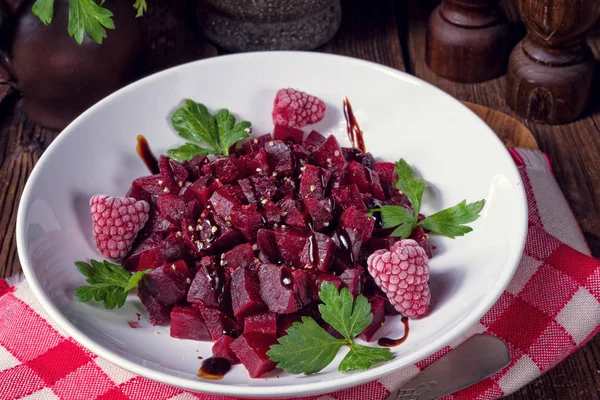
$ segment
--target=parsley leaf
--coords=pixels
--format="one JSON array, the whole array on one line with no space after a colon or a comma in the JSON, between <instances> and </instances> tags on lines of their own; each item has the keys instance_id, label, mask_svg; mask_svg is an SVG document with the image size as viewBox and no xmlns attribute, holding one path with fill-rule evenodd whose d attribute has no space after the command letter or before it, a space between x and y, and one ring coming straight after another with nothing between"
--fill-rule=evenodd
<instances>
[{"instance_id":1,"label":"parsley leaf","mask_svg":"<svg viewBox=\"0 0 600 400\"><path fill-rule=\"evenodd\" d=\"M349 352L342 361L337 369L341 372L347 372L345 371L360 369L365 370L378 363L391 360L394 356L388 348L376 348L355 344L351 344Z\"/></svg>"},{"instance_id":2,"label":"parsley leaf","mask_svg":"<svg viewBox=\"0 0 600 400\"><path fill-rule=\"evenodd\" d=\"M346 340L334 338L315 322L314 318L303 316L301 322L295 322L287 331L287 335L280 338L278 344L273 345L267 353L271 360L279 363L278 367L283 369L288 372L296 374L303 373L308 375L318 372L330 364L337 354L340 348L346 344Z\"/></svg>"},{"instance_id":3,"label":"parsley leaf","mask_svg":"<svg viewBox=\"0 0 600 400\"><path fill-rule=\"evenodd\" d=\"M279 344L272 345L267 354L272 360L278 363L277 367L291 373L313 374L320 371L331 363L342 346L350 346L350 351L339 366L341 372L354 369L366 369L374 364L394 358L391 352L388 348L376 348L354 344L353 340L359 334L372 322L373 317L370 304L363 295L358 295L356 301L345 287L340 293L334 284L323 282L318 297L324 302L318 306L321 317L345 338L337 339L328 333L312 317L302 317L302 322L296 322L287 330L287 335L279 338Z\"/></svg>"},{"instance_id":4,"label":"parsley leaf","mask_svg":"<svg viewBox=\"0 0 600 400\"><path fill-rule=\"evenodd\" d=\"M414 172L412 169L404 159L400 159L396 164L396 169L398 176L397 187L408 197L412 204L413 208L413 214L416 222L420 211L423 195L426 184L425 180L415 177Z\"/></svg>"},{"instance_id":5,"label":"parsley leaf","mask_svg":"<svg viewBox=\"0 0 600 400\"><path fill-rule=\"evenodd\" d=\"M373 316L371 312L371 307L366 297L359 295L355 301L347 288L342 289L339 293L335 285L324 282L318 295L323 303L318 306L319 311L323 320L329 324L345 338L350 341L359 334L372 322Z\"/></svg>"},{"instance_id":6,"label":"parsley leaf","mask_svg":"<svg viewBox=\"0 0 600 400\"><path fill-rule=\"evenodd\" d=\"M101 44L103 39L107 37L105 29L114 29L114 23L112 19L113 13L109 10L94 2L94 0L69 0L69 13L68 32L70 36L74 37L78 44L82 44L85 35L95 42Z\"/></svg>"},{"instance_id":7,"label":"parsley leaf","mask_svg":"<svg viewBox=\"0 0 600 400\"><path fill-rule=\"evenodd\" d=\"M133 6L137 11L136 18L139 17L141 17L147 9L147 4L146 0L136 0Z\"/></svg>"},{"instance_id":8,"label":"parsley leaf","mask_svg":"<svg viewBox=\"0 0 600 400\"><path fill-rule=\"evenodd\" d=\"M54 0L37 0L33 5L32 10L33 14L37 16L45 25L49 25L51 23L53 16Z\"/></svg>"},{"instance_id":9,"label":"parsley leaf","mask_svg":"<svg viewBox=\"0 0 600 400\"><path fill-rule=\"evenodd\" d=\"M89 285L80 287L75 290L75 296L78 302L88 302L92 299L99 302L103 302L106 309L120 308L124 305L128 291L138 286L139 281L150 269L132 274L124 268L116 264L105 261L90 260L90 263L80 262L76 262L75 264L79 271L87 278L86 281Z\"/></svg>"},{"instance_id":10,"label":"parsley leaf","mask_svg":"<svg viewBox=\"0 0 600 400\"><path fill-rule=\"evenodd\" d=\"M194 142L194 146L189 146L182 149L183 146L169 151L169 155L179 161L188 160L196 155L219 154L228 155L230 147L240 140L248 137L251 130L249 122L243 121L236 124L236 118L226 109L222 109L214 117L203 104L197 103L190 99L186 99L183 106L175 111L171 119L172 126L182 138Z\"/></svg>"},{"instance_id":11,"label":"parsley leaf","mask_svg":"<svg viewBox=\"0 0 600 400\"><path fill-rule=\"evenodd\" d=\"M438 212L420 221L419 225L428 230L452 238L464 235L472 231L473 228L463 225L474 221L479 218L479 214L485 205L485 200L481 200L474 203L467 204L465 200L454 206Z\"/></svg>"}]
</instances>

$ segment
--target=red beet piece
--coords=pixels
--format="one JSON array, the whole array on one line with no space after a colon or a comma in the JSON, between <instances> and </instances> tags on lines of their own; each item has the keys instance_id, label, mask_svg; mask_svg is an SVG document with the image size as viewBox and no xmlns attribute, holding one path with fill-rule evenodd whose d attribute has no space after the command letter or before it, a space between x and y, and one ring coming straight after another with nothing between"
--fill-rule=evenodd
<instances>
[{"instance_id":1,"label":"red beet piece","mask_svg":"<svg viewBox=\"0 0 600 400\"><path fill-rule=\"evenodd\" d=\"M191 278L189 269L184 261L177 261L173 263L168 263L156 268L142 277L139 285L147 288L150 294L163 304L170 306L180 303L186 299L186 295L189 285L188 280Z\"/></svg>"},{"instance_id":2,"label":"red beet piece","mask_svg":"<svg viewBox=\"0 0 600 400\"><path fill-rule=\"evenodd\" d=\"M356 161L353 161L347 166L349 182L356 184L360 192L366 194L372 194L376 199L382 200L385 198L385 194L379 180L377 173L365 167Z\"/></svg>"},{"instance_id":3,"label":"red beet piece","mask_svg":"<svg viewBox=\"0 0 600 400\"><path fill-rule=\"evenodd\" d=\"M254 138L249 139L248 141L243 144L243 148L247 155L248 154L257 152L263 148L265 144L273 140L272 134L266 134L261 136Z\"/></svg>"},{"instance_id":4,"label":"red beet piece","mask_svg":"<svg viewBox=\"0 0 600 400\"><path fill-rule=\"evenodd\" d=\"M233 182L239 175L238 171L238 167L232 159L228 157L224 157L216 160L211 164L213 176L221 182L226 183Z\"/></svg>"},{"instance_id":5,"label":"red beet piece","mask_svg":"<svg viewBox=\"0 0 600 400\"><path fill-rule=\"evenodd\" d=\"M234 229L222 218L215 214L213 217L214 222L206 218L202 220L200 224L202 228L200 231L200 243L198 246L205 250L213 252L224 251L232 248L242 241L242 236Z\"/></svg>"},{"instance_id":6,"label":"red beet piece","mask_svg":"<svg viewBox=\"0 0 600 400\"><path fill-rule=\"evenodd\" d=\"M233 212L234 209L240 206L239 201L235 197L228 189L224 188L220 188L213 193L209 200L209 204L211 205L212 209L215 213L223 218L230 216Z\"/></svg>"},{"instance_id":7,"label":"red beet piece","mask_svg":"<svg viewBox=\"0 0 600 400\"><path fill-rule=\"evenodd\" d=\"M245 333L238 338L231 344L231 348L241 362L246 368L251 378L257 378L276 368L276 363L272 361L266 353L272 345L278 343L275 337L255 332L250 333Z\"/></svg>"},{"instance_id":8,"label":"red beet piece","mask_svg":"<svg viewBox=\"0 0 600 400\"><path fill-rule=\"evenodd\" d=\"M264 304L259 293L260 288L258 278L255 272L248 268L239 268L232 273L231 290L232 307L235 317L242 317L261 309L264 305Z\"/></svg>"},{"instance_id":9,"label":"red beet piece","mask_svg":"<svg viewBox=\"0 0 600 400\"><path fill-rule=\"evenodd\" d=\"M312 164L316 164L310 152L301 145L297 144L288 144L288 146L292 152L293 155L296 162L296 173L300 173L299 167L300 168L305 165Z\"/></svg>"},{"instance_id":10,"label":"red beet piece","mask_svg":"<svg viewBox=\"0 0 600 400\"><path fill-rule=\"evenodd\" d=\"M314 130L312 131L311 131L307 137L304 142L304 146L307 150L311 152L313 151L322 145L326 140L325 136Z\"/></svg>"},{"instance_id":11,"label":"red beet piece","mask_svg":"<svg viewBox=\"0 0 600 400\"><path fill-rule=\"evenodd\" d=\"M156 207L151 207L148 220L145 225L142 231L142 234L164 233L168 233L176 231L180 228L174 224L160 214Z\"/></svg>"},{"instance_id":12,"label":"red beet piece","mask_svg":"<svg viewBox=\"0 0 600 400\"><path fill-rule=\"evenodd\" d=\"M159 246L162 242L162 236L158 234L152 234L146 238L141 240L132 250L123 261L123 267L132 272L139 271L138 267L140 260L141 255L146 252L150 251Z\"/></svg>"},{"instance_id":13,"label":"red beet piece","mask_svg":"<svg viewBox=\"0 0 600 400\"><path fill-rule=\"evenodd\" d=\"M340 170L345 168L347 163L344 158L340 147L334 135L328 137L322 145L313 151L313 157L315 160L322 168L330 170Z\"/></svg>"},{"instance_id":14,"label":"red beet piece","mask_svg":"<svg viewBox=\"0 0 600 400\"><path fill-rule=\"evenodd\" d=\"M332 237L338 248L337 256L344 260L348 265L353 266L360 262L360 253L362 242L359 232L353 228L341 228Z\"/></svg>"},{"instance_id":15,"label":"red beet piece","mask_svg":"<svg viewBox=\"0 0 600 400\"><path fill-rule=\"evenodd\" d=\"M253 263L254 257L254 251L251 244L247 243L243 243L235 247L229 251L223 254L222 258L224 263L222 264L235 269L235 268L241 267L244 268L249 266Z\"/></svg>"},{"instance_id":16,"label":"red beet piece","mask_svg":"<svg viewBox=\"0 0 600 400\"><path fill-rule=\"evenodd\" d=\"M144 285L140 283L137 294L149 314L149 320L152 325L165 325L169 322L170 318L170 311L173 306L168 306L160 302L157 298L153 296L149 289Z\"/></svg>"},{"instance_id":17,"label":"red beet piece","mask_svg":"<svg viewBox=\"0 0 600 400\"><path fill-rule=\"evenodd\" d=\"M313 300L312 295L313 289L313 275L308 271L300 269L296 269L292 271L292 278L294 290L297 299L303 307L309 305Z\"/></svg>"},{"instance_id":18,"label":"red beet piece","mask_svg":"<svg viewBox=\"0 0 600 400\"><path fill-rule=\"evenodd\" d=\"M227 301L225 297L229 295L228 291L230 278L229 273L226 269L216 265L214 257L204 256L201 261L197 263L197 273L192 281L187 294L187 301L191 303L201 303L208 307L221 308L225 308Z\"/></svg>"},{"instance_id":19,"label":"red beet piece","mask_svg":"<svg viewBox=\"0 0 600 400\"><path fill-rule=\"evenodd\" d=\"M276 314L269 312L260 312L262 313L257 313L246 316L244 320L244 333L256 332L275 337L277 333L277 321Z\"/></svg>"},{"instance_id":20,"label":"red beet piece","mask_svg":"<svg viewBox=\"0 0 600 400\"><path fill-rule=\"evenodd\" d=\"M296 128L279 125L276 125L274 128L273 135L274 139L287 143L291 143L302 144L304 134L302 130Z\"/></svg>"},{"instance_id":21,"label":"red beet piece","mask_svg":"<svg viewBox=\"0 0 600 400\"><path fill-rule=\"evenodd\" d=\"M222 335L214 344L212 348L212 353L213 357L217 358L217 357L226 359L233 365L239 364L240 362L238 358L235 354L231 348L231 344L236 340L230 336L226 335Z\"/></svg>"},{"instance_id":22,"label":"red beet piece","mask_svg":"<svg viewBox=\"0 0 600 400\"><path fill-rule=\"evenodd\" d=\"M277 224L281 223L281 214L282 212L273 201L267 200L265 203L264 200L262 205L263 209L263 214L267 222L273 224L277 223Z\"/></svg>"},{"instance_id":23,"label":"red beet piece","mask_svg":"<svg viewBox=\"0 0 600 400\"><path fill-rule=\"evenodd\" d=\"M322 271L327 271L331 265L336 247L334 242L331 238L324 234L316 232L311 232L302 251L301 262L304 266L309 265Z\"/></svg>"},{"instance_id":24,"label":"red beet piece","mask_svg":"<svg viewBox=\"0 0 600 400\"><path fill-rule=\"evenodd\" d=\"M201 314L207 328L208 329L213 340L218 340L221 336L225 335L233 337L237 337L239 334L240 328L236 322L222 311L199 304L193 304L192 306L198 310Z\"/></svg>"},{"instance_id":25,"label":"red beet piece","mask_svg":"<svg viewBox=\"0 0 600 400\"><path fill-rule=\"evenodd\" d=\"M298 311L298 306L292 280L293 280L292 270L286 267L269 264L262 264L259 268L258 272L260 287L260 294L264 302L271 312L278 314L288 314Z\"/></svg>"},{"instance_id":26,"label":"red beet piece","mask_svg":"<svg viewBox=\"0 0 600 400\"><path fill-rule=\"evenodd\" d=\"M133 181L131 186L126 195L128 197L132 197L138 200L143 200L152 203L152 199L165 192L165 188L170 192L178 193L179 187L171 183L171 185L166 184L162 179L160 174L149 176L141 177Z\"/></svg>"},{"instance_id":27,"label":"red beet piece","mask_svg":"<svg viewBox=\"0 0 600 400\"><path fill-rule=\"evenodd\" d=\"M174 233L172 233L157 246L140 253L136 266L135 263L128 264L127 268L131 270L140 270L153 269L165 263L179 260L187 256L187 247L183 238Z\"/></svg>"},{"instance_id":28,"label":"red beet piece","mask_svg":"<svg viewBox=\"0 0 600 400\"><path fill-rule=\"evenodd\" d=\"M381 185L385 188L395 187L394 186L397 180L397 172L394 163L388 162L375 162L372 170L378 174Z\"/></svg>"},{"instance_id":29,"label":"red beet piece","mask_svg":"<svg viewBox=\"0 0 600 400\"><path fill-rule=\"evenodd\" d=\"M429 243L427 235L424 231L422 227L419 226L414 229L409 238L415 240L418 244L418 245L424 249L428 257L431 258L432 256L432 252L431 247Z\"/></svg>"},{"instance_id":30,"label":"red beet piece","mask_svg":"<svg viewBox=\"0 0 600 400\"><path fill-rule=\"evenodd\" d=\"M248 204L253 204L257 202L254 192L253 187L249 179L245 178L241 179L237 182L242 191L246 198Z\"/></svg>"},{"instance_id":31,"label":"red beet piece","mask_svg":"<svg viewBox=\"0 0 600 400\"><path fill-rule=\"evenodd\" d=\"M163 181L163 185L167 187L171 190L171 193L177 193L179 186L173 175L173 171L171 167L170 160L168 157L161 155L158 163L161 179Z\"/></svg>"},{"instance_id":32,"label":"red beet piece","mask_svg":"<svg viewBox=\"0 0 600 400\"><path fill-rule=\"evenodd\" d=\"M360 192L356 184L347 185L341 186L337 188L332 188L331 193L334 199L337 206L344 210L351 207L355 207L359 211L366 213L368 211L363 202L361 196Z\"/></svg>"},{"instance_id":33,"label":"red beet piece","mask_svg":"<svg viewBox=\"0 0 600 400\"><path fill-rule=\"evenodd\" d=\"M263 147L256 154L252 160L248 165L248 174L260 173L264 173L270 175L272 171L268 160L267 153Z\"/></svg>"},{"instance_id":34,"label":"red beet piece","mask_svg":"<svg viewBox=\"0 0 600 400\"><path fill-rule=\"evenodd\" d=\"M168 193L158 195L156 202L158 211L160 215L175 225L180 225L183 218L192 218L193 216L188 208L187 203L180 197L176 195Z\"/></svg>"},{"instance_id":35,"label":"red beet piece","mask_svg":"<svg viewBox=\"0 0 600 400\"><path fill-rule=\"evenodd\" d=\"M358 337L368 342L370 341L380 327L384 324L385 318L385 298L378 296L374 296L368 299L371 306L371 311L373 315L373 319L370 325L366 327L362 333L358 335Z\"/></svg>"},{"instance_id":36,"label":"red beet piece","mask_svg":"<svg viewBox=\"0 0 600 400\"><path fill-rule=\"evenodd\" d=\"M301 198L312 197L318 199L323 199L327 188L327 183L329 179L330 175L328 172L324 172L321 168L310 165L305 165L302 173L302 177L300 182L299 195Z\"/></svg>"},{"instance_id":37,"label":"red beet piece","mask_svg":"<svg viewBox=\"0 0 600 400\"><path fill-rule=\"evenodd\" d=\"M291 151L284 142L277 140L269 142L265 145L265 150L267 154L268 161L272 171L276 172L278 175L289 176L294 172L295 165L293 156Z\"/></svg>"},{"instance_id":38,"label":"red beet piece","mask_svg":"<svg viewBox=\"0 0 600 400\"><path fill-rule=\"evenodd\" d=\"M182 186L188 179L189 173L185 166L181 163L173 159L169 159L169 163L173 174L173 177L178 186Z\"/></svg>"},{"instance_id":39,"label":"red beet piece","mask_svg":"<svg viewBox=\"0 0 600 400\"><path fill-rule=\"evenodd\" d=\"M171 321L170 328L170 336L176 338L203 341L208 341L212 340L211 336L204 322L200 313L196 310L189 306L176 306L171 310L170 317Z\"/></svg>"},{"instance_id":40,"label":"red beet piece","mask_svg":"<svg viewBox=\"0 0 600 400\"><path fill-rule=\"evenodd\" d=\"M290 196L280 200L277 204L281 211L284 216L285 225L286 224L292 227L297 228L302 230L307 228L307 224L303 211L302 213L301 205Z\"/></svg>"},{"instance_id":41,"label":"red beet piece","mask_svg":"<svg viewBox=\"0 0 600 400\"><path fill-rule=\"evenodd\" d=\"M186 190L186 198L194 198L205 207L209 199L218 186L214 179L211 175L206 175L201 177L190 185Z\"/></svg>"},{"instance_id":42,"label":"red beet piece","mask_svg":"<svg viewBox=\"0 0 600 400\"><path fill-rule=\"evenodd\" d=\"M267 258L268 261L275 264L279 263L281 257L279 253L278 246L276 245L274 232L269 229L259 229L256 236L257 242L258 247L263 255Z\"/></svg>"},{"instance_id":43,"label":"red beet piece","mask_svg":"<svg viewBox=\"0 0 600 400\"><path fill-rule=\"evenodd\" d=\"M364 153L359 149L354 147L352 148L342 148L342 154L344 155L344 159L348 162L355 161L368 168L371 169L373 168L375 162L373 157L371 153L368 152Z\"/></svg>"},{"instance_id":44,"label":"red beet piece","mask_svg":"<svg viewBox=\"0 0 600 400\"><path fill-rule=\"evenodd\" d=\"M314 275L312 295L314 300L320 300L318 296L318 292L320 291L321 286L323 282L328 282L335 285L338 290L343 287L343 281L337 276L331 273L324 272L318 271L314 271L313 274Z\"/></svg>"},{"instance_id":45,"label":"red beet piece","mask_svg":"<svg viewBox=\"0 0 600 400\"><path fill-rule=\"evenodd\" d=\"M309 197L304 199L303 202L306 210L310 216L312 223L312 228L316 231L320 231L330 226L333 218L331 202L327 199L321 200Z\"/></svg>"},{"instance_id":46,"label":"red beet piece","mask_svg":"<svg viewBox=\"0 0 600 400\"><path fill-rule=\"evenodd\" d=\"M301 233L290 229L274 229L273 232L278 251L282 261L290 266L297 267L301 267L300 257L306 242L307 237Z\"/></svg>"},{"instance_id":47,"label":"red beet piece","mask_svg":"<svg viewBox=\"0 0 600 400\"><path fill-rule=\"evenodd\" d=\"M236 210L231 216L231 223L248 241L254 241L256 237L257 232L263 224L263 217L257 210L256 205L253 204L248 207L242 207Z\"/></svg>"},{"instance_id":48,"label":"red beet piece","mask_svg":"<svg viewBox=\"0 0 600 400\"><path fill-rule=\"evenodd\" d=\"M188 180L193 181L197 180L200 176L204 174L202 171L203 166L210 163L208 157L204 156L194 156L191 160L182 162L189 174Z\"/></svg>"},{"instance_id":49,"label":"red beet piece","mask_svg":"<svg viewBox=\"0 0 600 400\"><path fill-rule=\"evenodd\" d=\"M253 185L254 189L255 197L261 200L265 199L269 199L273 197L277 191L277 187L276 183L263 173L251 175L250 179Z\"/></svg>"},{"instance_id":50,"label":"red beet piece","mask_svg":"<svg viewBox=\"0 0 600 400\"><path fill-rule=\"evenodd\" d=\"M375 222L374 218L369 216L363 212L359 211L354 207L350 207L345 210L342 214L340 218L340 226L343 228L352 228L356 229L359 233L362 241L365 242L370 239L374 228Z\"/></svg>"},{"instance_id":51,"label":"red beet piece","mask_svg":"<svg viewBox=\"0 0 600 400\"><path fill-rule=\"evenodd\" d=\"M386 191L386 199L380 203L383 205L398 205L406 207L410 206L409 205L409 201L406 195L402 193L397 189L393 187L389 187Z\"/></svg>"},{"instance_id":52,"label":"red beet piece","mask_svg":"<svg viewBox=\"0 0 600 400\"><path fill-rule=\"evenodd\" d=\"M297 314L283 315L278 316L277 323L277 338L287 335L287 329L292 326L296 322L300 322L302 317L300 314L296 313Z\"/></svg>"},{"instance_id":53,"label":"red beet piece","mask_svg":"<svg viewBox=\"0 0 600 400\"><path fill-rule=\"evenodd\" d=\"M362 293L363 285L363 278L364 270L361 266L344 270L339 276L343 283L343 286L347 288L354 297L355 297Z\"/></svg>"}]
</instances>

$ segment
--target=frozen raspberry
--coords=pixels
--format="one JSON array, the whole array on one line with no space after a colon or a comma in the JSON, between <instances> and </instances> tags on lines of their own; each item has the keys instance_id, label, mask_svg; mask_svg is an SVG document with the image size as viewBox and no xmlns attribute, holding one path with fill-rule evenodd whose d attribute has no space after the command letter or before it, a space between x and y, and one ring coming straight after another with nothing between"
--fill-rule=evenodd
<instances>
[{"instance_id":1,"label":"frozen raspberry","mask_svg":"<svg viewBox=\"0 0 600 400\"><path fill-rule=\"evenodd\" d=\"M424 249L419 246L415 240L407 239L395 243L389 251L379 249L368 257L368 271L373 277L376 283L386 294L392 305L400 312L408 317L417 318L424 316L428 310L430 302L430 293L428 285L429 273L428 258Z\"/></svg>"},{"instance_id":2,"label":"frozen raspberry","mask_svg":"<svg viewBox=\"0 0 600 400\"><path fill-rule=\"evenodd\" d=\"M314 96L308 94L291 88L280 89L277 93L274 103L274 108L272 114L274 124L289 127L301 128L307 125L316 123L323 119L325 113L326 107L323 101Z\"/></svg>"},{"instance_id":3,"label":"frozen raspberry","mask_svg":"<svg viewBox=\"0 0 600 400\"><path fill-rule=\"evenodd\" d=\"M148 202L129 197L111 197L106 195L98 194L90 198L90 212L92 216L93 226L93 236L98 250L107 258L117 260L125 257L131 248L137 233L141 230L148 219L150 207Z\"/></svg>"}]
</instances>

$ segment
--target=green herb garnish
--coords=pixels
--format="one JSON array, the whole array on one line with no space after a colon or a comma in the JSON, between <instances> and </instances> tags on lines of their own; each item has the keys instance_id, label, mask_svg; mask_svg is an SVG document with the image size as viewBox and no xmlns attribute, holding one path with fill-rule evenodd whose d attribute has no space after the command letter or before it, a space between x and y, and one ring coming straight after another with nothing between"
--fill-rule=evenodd
<instances>
[{"instance_id":1,"label":"green herb garnish","mask_svg":"<svg viewBox=\"0 0 600 400\"><path fill-rule=\"evenodd\" d=\"M175 111L171 119L173 127L181 137L194 143L187 143L177 148L168 151L168 156L179 161L189 160L197 155L203 155L216 154L229 155L229 149L237 142L248 137L251 130L251 124L247 121L242 121L236 124L236 119L227 109L223 109L212 115L205 106L192 100L186 99L183 106Z\"/></svg>"},{"instance_id":2,"label":"green herb garnish","mask_svg":"<svg viewBox=\"0 0 600 400\"><path fill-rule=\"evenodd\" d=\"M413 212L401 206L383 206L369 211L369 216L376 212L381 213L384 228L396 228L391 234L391 236L403 238L409 237L414 229L419 226L432 232L451 238L464 235L472 231L471 227L464 225L478 219L485 204L485 200L467 204L465 200L456 205L433 214L420 221L418 219L426 183L423 179L414 176L414 172L403 158L395 164L398 176L397 188L408 197L412 204Z\"/></svg>"},{"instance_id":3,"label":"green herb garnish","mask_svg":"<svg viewBox=\"0 0 600 400\"><path fill-rule=\"evenodd\" d=\"M372 322L373 316L369 302L363 295L359 295L355 300L346 287L339 292L335 285L328 282L323 282L319 293L319 297L323 303L318 306L322 319L342 335L344 339L337 339L327 332L310 317L302 317L302 322L295 322L287 331L287 335L279 338L279 344L272 345L267 354L272 360L278 363L277 367L294 374L310 374L317 373L330 364L342 346L348 346L350 350L337 369L342 372L358 369L366 369L381 362L390 360L394 357L388 348L375 348L356 344L353 340Z\"/></svg>"},{"instance_id":4,"label":"green herb garnish","mask_svg":"<svg viewBox=\"0 0 600 400\"><path fill-rule=\"evenodd\" d=\"M121 266L105 261L100 262L92 259L90 263L80 262L76 262L75 264L79 271L87 278L86 281L89 285L80 287L75 290L75 296L78 302L88 302L93 299L98 302L103 302L106 309L121 308L124 304L129 290L137 287L140 280L145 274L151 271L150 269L132 274Z\"/></svg>"}]
</instances>

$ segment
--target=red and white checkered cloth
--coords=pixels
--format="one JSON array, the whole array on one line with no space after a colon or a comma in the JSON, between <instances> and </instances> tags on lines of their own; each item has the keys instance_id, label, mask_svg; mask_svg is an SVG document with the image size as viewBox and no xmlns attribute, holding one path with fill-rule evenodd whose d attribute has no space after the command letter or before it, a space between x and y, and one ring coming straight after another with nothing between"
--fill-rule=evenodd
<instances>
[{"instance_id":1,"label":"red and white checkered cloth","mask_svg":"<svg viewBox=\"0 0 600 400\"><path fill-rule=\"evenodd\" d=\"M550 369L594 336L600 329L600 262L592 257L576 222L550 171L549 164L542 153L512 149L511 153L518 166L526 188L529 211L529 231L523 257L513 279L499 300L486 315L459 340L415 365L376 381L343 391L309 398L313 400L382 400L393 390L473 334L484 333L498 336L508 344L512 358L510 366L490 378L450 396L446 399L494 399L513 392ZM34 297L25 281L12 287L0 279L0 399L65 400L90 399L174 400L197 399L226 400L222 397L189 392L142 378L113 365L84 349L51 321Z\"/></svg>"}]
</instances>

